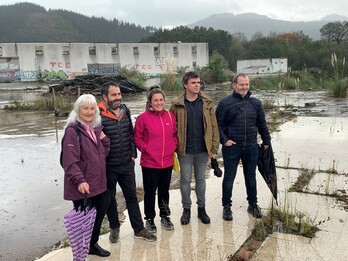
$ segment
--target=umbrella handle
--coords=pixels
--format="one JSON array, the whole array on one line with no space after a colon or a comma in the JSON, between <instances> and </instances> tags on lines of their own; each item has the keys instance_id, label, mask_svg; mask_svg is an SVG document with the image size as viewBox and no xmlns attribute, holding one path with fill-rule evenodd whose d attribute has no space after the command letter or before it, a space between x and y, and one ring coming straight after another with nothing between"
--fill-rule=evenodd
<instances>
[{"instance_id":1,"label":"umbrella handle","mask_svg":"<svg viewBox=\"0 0 348 261\"><path fill-rule=\"evenodd\" d=\"M83 204L84 214L86 215L87 214L88 200L88 194L86 193L84 193L84 200Z\"/></svg>"},{"instance_id":2,"label":"umbrella handle","mask_svg":"<svg viewBox=\"0 0 348 261\"><path fill-rule=\"evenodd\" d=\"M84 196L84 200L83 205L86 209L88 202L88 198L87 197L88 195L85 191Z\"/></svg>"}]
</instances>

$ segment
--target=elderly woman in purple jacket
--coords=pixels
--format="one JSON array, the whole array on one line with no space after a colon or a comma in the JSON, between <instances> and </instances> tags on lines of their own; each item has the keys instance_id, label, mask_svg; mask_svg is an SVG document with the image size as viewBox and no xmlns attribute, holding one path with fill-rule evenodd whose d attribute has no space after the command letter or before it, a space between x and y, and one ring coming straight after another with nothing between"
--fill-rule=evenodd
<instances>
[{"instance_id":1,"label":"elderly woman in purple jacket","mask_svg":"<svg viewBox=\"0 0 348 261\"><path fill-rule=\"evenodd\" d=\"M97 242L98 242L101 226L105 213L102 213L103 194L106 190L106 160L110 147L110 140L103 132L97 102L94 96L90 94L86 94L80 96L76 101L73 109L70 113L65 128L65 132L62 141L62 152L61 163L64 170L64 200L72 200L75 208L83 207L84 195L87 194L89 204L96 208L97 213L90 243L89 254L101 256L109 256L110 252L100 247Z\"/></svg>"}]
</instances>

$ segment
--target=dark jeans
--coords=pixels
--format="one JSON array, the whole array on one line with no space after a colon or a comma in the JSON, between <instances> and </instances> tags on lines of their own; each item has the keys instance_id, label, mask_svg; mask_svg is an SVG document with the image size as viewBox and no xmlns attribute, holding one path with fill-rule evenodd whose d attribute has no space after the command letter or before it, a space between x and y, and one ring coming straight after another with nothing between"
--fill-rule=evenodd
<instances>
[{"instance_id":1,"label":"dark jeans","mask_svg":"<svg viewBox=\"0 0 348 261\"><path fill-rule=\"evenodd\" d=\"M103 193L90 198L88 198L88 206L95 207L96 209L96 219L94 225L90 243L90 245L93 245L98 242L100 233L101 226L105 215L105 211L103 207L103 206L105 202L105 193ZM84 200L82 199L83 200L79 200L73 201L74 207L76 209L77 209L82 206L83 206Z\"/></svg>"},{"instance_id":2,"label":"dark jeans","mask_svg":"<svg viewBox=\"0 0 348 261\"><path fill-rule=\"evenodd\" d=\"M138 202L136 192L136 187L134 167L134 160L127 163L120 165L107 165L106 169L107 177L107 186L106 197L108 202L106 203L107 209L106 213L109 221L109 225L112 229L120 227L120 223L118 217L116 197L116 186L118 182L122 190L125 199L131 225L135 233L140 232L144 227Z\"/></svg>"},{"instance_id":3,"label":"dark jeans","mask_svg":"<svg viewBox=\"0 0 348 261\"><path fill-rule=\"evenodd\" d=\"M160 217L168 216L170 215L169 200L169 190L171 179L172 170L172 166L167 168L162 169L158 169L142 167L142 171L144 191L144 207L145 219L154 219L156 215L155 206L156 191L158 188L158 206L160 210Z\"/></svg>"},{"instance_id":4,"label":"dark jeans","mask_svg":"<svg viewBox=\"0 0 348 261\"><path fill-rule=\"evenodd\" d=\"M223 146L222 151L224 163L224 175L222 187L223 192L222 199L222 206L227 206L225 205L232 206L232 199L231 201L233 185L236 176L237 170L238 165L240 160L242 161L244 177L246 187L247 195L247 200L249 204L256 204L257 202L256 170L259 152L257 143L253 145L245 146L239 146L235 145L229 146Z\"/></svg>"}]
</instances>

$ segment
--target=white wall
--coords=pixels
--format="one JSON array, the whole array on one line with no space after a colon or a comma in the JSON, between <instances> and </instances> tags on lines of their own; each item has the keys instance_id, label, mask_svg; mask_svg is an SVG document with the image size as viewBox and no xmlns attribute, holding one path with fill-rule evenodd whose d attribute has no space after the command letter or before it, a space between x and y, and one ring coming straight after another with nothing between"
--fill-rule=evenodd
<instances>
[{"instance_id":1,"label":"white wall","mask_svg":"<svg viewBox=\"0 0 348 261\"><path fill-rule=\"evenodd\" d=\"M98 65L103 67L102 70L109 71L125 66L130 69L136 69L150 77L156 77L168 70L175 71L177 67L186 67L192 69L194 65L201 67L207 66L209 62L208 43L178 43L0 43L2 51L0 54L0 65L5 59L19 59L19 68L22 81L36 80L38 72L61 72L66 74L69 78L73 78L78 75L94 72ZM91 48L95 48L95 55L89 53ZM138 53L134 53L134 48L138 48ZM64 55L63 52L68 50L68 54ZM158 52L156 54L154 48L157 48ZM112 53L113 49L118 51ZM176 47L176 52L173 51ZM93 70L91 65L94 65Z\"/></svg>"},{"instance_id":2,"label":"white wall","mask_svg":"<svg viewBox=\"0 0 348 261\"><path fill-rule=\"evenodd\" d=\"M254 74L271 74L286 73L287 71L287 58L273 58L271 59L263 59L245 60L241 60L237 61L237 73L244 73L253 75Z\"/></svg>"}]
</instances>

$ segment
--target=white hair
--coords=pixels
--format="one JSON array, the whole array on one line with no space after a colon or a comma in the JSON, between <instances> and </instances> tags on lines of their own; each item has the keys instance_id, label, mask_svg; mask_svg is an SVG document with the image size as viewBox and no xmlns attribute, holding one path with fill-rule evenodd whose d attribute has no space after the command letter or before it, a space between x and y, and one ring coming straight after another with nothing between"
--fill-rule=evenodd
<instances>
[{"instance_id":1,"label":"white hair","mask_svg":"<svg viewBox=\"0 0 348 261\"><path fill-rule=\"evenodd\" d=\"M101 125L101 120L99 108L95 97L91 94L83 94L78 98L74 104L74 108L73 109L69 114L65 127L65 128L72 123L78 122L76 121L82 122L82 121L79 115L80 108L86 105L92 105L95 109L95 114L92 120L91 124L92 128L97 127Z\"/></svg>"}]
</instances>

